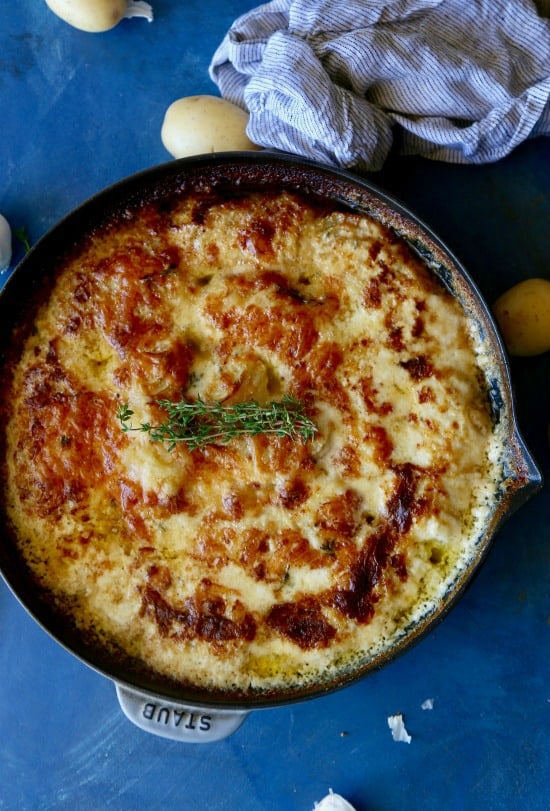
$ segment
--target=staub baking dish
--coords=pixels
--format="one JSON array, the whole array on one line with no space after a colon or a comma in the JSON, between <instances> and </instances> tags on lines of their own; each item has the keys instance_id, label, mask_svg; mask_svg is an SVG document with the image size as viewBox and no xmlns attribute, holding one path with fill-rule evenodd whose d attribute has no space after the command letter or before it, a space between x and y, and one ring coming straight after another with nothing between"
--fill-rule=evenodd
<instances>
[{"instance_id":1,"label":"staub baking dish","mask_svg":"<svg viewBox=\"0 0 550 811\"><path fill-rule=\"evenodd\" d=\"M102 644L101 634L82 633L43 589L21 552L23 530L19 529L19 544L4 497L1 518L0 566L5 580L17 598L43 628L80 660L114 681L122 710L135 724L155 734L183 741L206 742L221 739L235 730L251 710L313 698L357 681L402 653L434 626L454 605L482 563L501 523L540 488L542 478L517 429L507 359L491 314L464 268L433 232L407 209L362 178L285 155L253 152L202 156L172 162L135 175L105 190L75 210L40 240L11 276L0 297L0 351L6 367L35 315L36 301L48 287L60 262L94 241L113 217L123 222L145 203L154 205L156 212L170 211L173 199L183 192L198 191L207 202L193 224L202 224L213 198L224 203L251 194L286 193L315 201L314 207L369 216L406 245L409 252L427 266L441 288L459 303L483 357L480 385L489 404L490 419L500 434L499 478L483 516L483 525L467 557L449 576L444 592L431 597L431 603L385 642L376 645L370 655L354 659L354 664L330 671L330 677L289 683L269 690L213 689L157 674L127 653ZM189 602L176 611L152 588L168 577L156 566L148 566L149 582L142 594L142 615L152 615L165 637L190 620ZM302 648L327 648L334 628L306 601L302 603L301 625L287 621L285 629ZM296 309L319 304L286 286L275 266L264 273L262 284L275 291L274 295L291 299ZM339 547L348 548L352 531L346 517L337 519L321 504L319 523L344 537ZM221 615L225 597L209 595L208 621L217 625L219 642L229 626ZM410 530L411 495L402 492L391 532ZM331 601L325 600L328 614L350 609L350 592L338 586ZM399 364L417 381L427 376L428 360L415 358ZM105 326L122 355L133 338L112 324ZM401 555L391 557L395 582L408 580ZM394 466L411 491L415 466L408 463ZM297 488L280 496L291 510L306 497ZM269 614L271 626L279 630L288 602ZM10 437L2 437L2 485L5 494L6 461ZM396 352L405 350L400 331L394 327L391 338ZM253 623L246 616L240 626L251 639L254 635ZM177 260L172 256L162 276L177 272ZM336 542L331 538L322 551L337 557ZM226 500L225 508L239 517L235 499ZM306 624L314 639L306 644L300 637ZM126 490L120 500L124 507L136 496ZM58 448L68 449L72 437L62 435ZM265 224L255 235L262 242L269 238ZM44 380L32 396L41 396L50 383ZM257 580L264 578L265 560L255 570ZM367 624L367 614L354 607L355 615ZM348 508L355 511L357 503L346 492ZM83 301L90 294L81 286L77 293ZM382 403L379 414L390 412L393 406ZM206 571L202 583L210 590L211 579ZM370 403L377 391L371 387L365 397ZM153 547L141 546L142 556L153 553ZM17 450L12 449L12 467L17 468ZM203 287L211 283L209 274L199 280ZM153 286L145 269L141 281ZM440 562L441 551L434 554L434 566ZM374 613L377 595L367 607ZM65 487L66 500L76 497ZM251 248L243 235L243 251ZM217 254L217 247L210 245L210 254ZM84 532L81 546L90 541ZM76 556L66 549L67 559ZM171 356L173 364L184 362ZM325 238L330 251L330 234ZM283 328L294 329L291 321Z\"/></svg>"}]
</instances>

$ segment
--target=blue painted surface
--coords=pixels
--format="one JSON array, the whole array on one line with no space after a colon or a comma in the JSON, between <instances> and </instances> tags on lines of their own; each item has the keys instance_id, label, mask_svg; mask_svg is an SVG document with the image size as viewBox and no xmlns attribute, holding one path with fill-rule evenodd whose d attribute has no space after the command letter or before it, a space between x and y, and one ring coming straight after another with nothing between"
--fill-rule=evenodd
<instances>
[{"instance_id":1,"label":"blue painted surface","mask_svg":"<svg viewBox=\"0 0 550 811\"><path fill-rule=\"evenodd\" d=\"M5 586L0 583L0 809L104 811L176 811L307 811L331 788L347 797L359 811L497 809L536 811L548 808L550 688L548 684L550 502L549 485L504 526L483 569L459 604L433 633L393 664L366 680L332 695L289 707L254 712L231 738L217 744L194 746L169 742L138 730L121 715L112 683L79 662L48 637L23 610ZM256 3L228 0L205 3L152 1L156 20L127 20L107 34L93 35L73 30L55 17L41 0L0 0L0 209L15 229L24 226L33 242L75 206L105 186L136 171L169 159L159 139L165 108L178 96L217 92L206 74L209 60L233 19ZM449 166L413 159L394 159L373 179L423 217L461 258L489 301L513 283L531 276L550 276L550 141L528 141L506 160L484 167ZM512 368L522 431L549 480L550 355L514 361ZM412 744L393 743L386 717L403 711ZM420 709L425 698L434 698L433 710ZM23 246L15 239L15 261L22 257Z\"/></svg>"}]
</instances>

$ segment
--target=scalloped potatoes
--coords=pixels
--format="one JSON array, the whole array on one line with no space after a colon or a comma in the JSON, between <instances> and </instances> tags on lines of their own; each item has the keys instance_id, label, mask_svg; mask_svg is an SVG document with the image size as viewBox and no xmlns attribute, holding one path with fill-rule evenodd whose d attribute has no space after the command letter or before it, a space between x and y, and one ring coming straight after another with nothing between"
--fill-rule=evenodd
<instances>
[{"instance_id":1,"label":"scalloped potatoes","mask_svg":"<svg viewBox=\"0 0 550 811\"><path fill-rule=\"evenodd\" d=\"M431 613L474 553L500 482L500 435L491 418L479 344L459 303L399 237L374 219L289 192L223 195L206 186L198 191L129 208L60 264L55 278L2 373L4 442L3 493L22 557L56 608L82 630L169 680L233 695L291 690L325 683L379 657L423 617ZM116 417L119 404L129 402L139 423L157 420L157 398L230 401L280 399L287 393L303 402L319 433L306 443L263 434L190 451L182 444L171 451L142 434L124 434Z\"/></svg>"}]
</instances>

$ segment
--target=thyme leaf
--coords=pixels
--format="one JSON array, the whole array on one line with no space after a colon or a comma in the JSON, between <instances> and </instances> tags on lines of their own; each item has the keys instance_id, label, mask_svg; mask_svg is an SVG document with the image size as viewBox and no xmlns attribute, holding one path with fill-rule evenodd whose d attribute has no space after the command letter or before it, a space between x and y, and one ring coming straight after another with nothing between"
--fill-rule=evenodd
<instances>
[{"instance_id":1,"label":"thyme leaf","mask_svg":"<svg viewBox=\"0 0 550 811\"><path fill-rule=\"evenodd\" d=\"M25 227L20 227L14 231L15 236L22 242L26 253L28 253L31 247L29 238L26 232Z\"/></svg>"},{"instance_id":2,"label":"thyme leaf","mask_svg":"<svg viewBox=\"0 0 550 811\"><path fill-rule=\"evenodd\" d=\"M317 427L306 414L302 402L286 394L282 401L272 401L262 406L253 400L226 406L219 402L207 403L199 397L193 401L182 400L178 402L164 399L155 400L156 404L167 416L166 420L156 425L142 423L137 427L133 426L131 420L134 413L127 403L118 407L117 416L124 432L137 431L149 434L151 441L166 443L168 450L173 450L177 442L184 442L191 451L209 444L226 444L237 437L261 434L274 434L305 442L317 433Z\"/></svg>"}]
</instances>

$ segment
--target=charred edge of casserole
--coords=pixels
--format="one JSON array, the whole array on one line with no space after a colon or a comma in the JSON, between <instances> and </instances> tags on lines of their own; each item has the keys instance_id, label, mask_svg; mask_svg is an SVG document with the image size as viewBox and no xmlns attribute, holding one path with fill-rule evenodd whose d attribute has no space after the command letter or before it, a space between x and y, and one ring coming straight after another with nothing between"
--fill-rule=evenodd
<instances>
[{"instance_id":1,"label":"charred edge of casserole","mask_svg":"<svg viewBox=\"0 0 550 811\"><path fill-rule=\"evenodd\" d=\"M88 626L79 626L72 615L73 600L55 594L41 584L31 571L26 563L19 564L18 579L24 576L23 584L19 584L22 595L33 594L26 606L59 642L70 650L85 663L109 677L161 696L178 700L200 701L202 705L237 705L241 702L243 706L270 704L275 698L278 703L296 701L311 694L318 695L335 689L359 678L363 669L370 664L358 655L344 655L328 679L319 678L319 674L294 673L292 680L282 686L267 687L250 685L246 687L228 685L225 689L214 685L200 687L193 681L173 677L149 667L143 660L132 656L123 648L116 643L108 632ZM377 667L382 667L382 661L394 656L396 652L383 655Z\"/></svg>"},{"instance_id":2,"label":"charred edge of casserole","mask_svg":"<svg viewBox=\"0 0 550 811\"><path fill-rule=\"evenodd\" d=\"M114 189L111 202L105 216L103 207L99 205L97 213L97 226L102 227L113 218L117 221L123 220L129 211L138 210L146 204L158 204L165 212L189 195L201 194L220 201L242 197L256 193L275 195L285 191L306 198L309 204L317 206L319 211L338 211L370 215L384 223L386 218L381 215L385 205L374 195L363 190L359 193L350 181L343 178L333 178L318 169L282 164L269 165L255 158L253 163L220 164L213 166L198 164L184 167L180 174L174 174L173 168L161 169L150 178L145 178L135 187L133 183L121 193Z\"/></svg>"}]
</instances>

